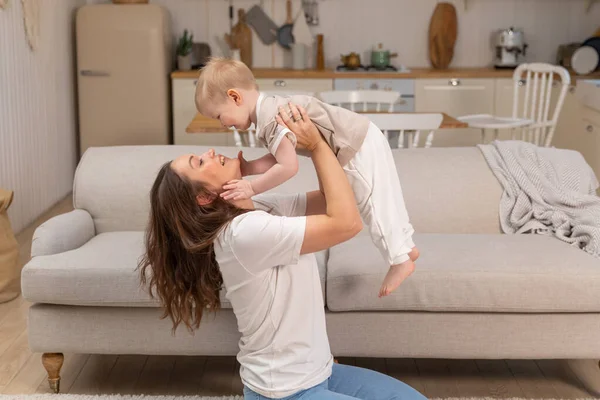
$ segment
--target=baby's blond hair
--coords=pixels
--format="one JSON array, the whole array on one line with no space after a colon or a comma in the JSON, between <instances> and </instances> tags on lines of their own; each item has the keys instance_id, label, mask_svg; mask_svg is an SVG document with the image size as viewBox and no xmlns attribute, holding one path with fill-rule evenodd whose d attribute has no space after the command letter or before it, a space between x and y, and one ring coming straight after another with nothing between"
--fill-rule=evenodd
<instances>
[{"instance_id":1,"label":"baby's blond hair","mask_svg":"<svg viewBox=\"0 0 600 400\"><path fill-rule=\"evenodd\" d=\"M226 58L212 57L202 69L196 86L195 99L196 107L200 111L202 106L211 103L224 101L227 97L227 91L234 88L245 89L258 89L254 76L249 68L243 62Z\"/></svg>"}]
</instances>

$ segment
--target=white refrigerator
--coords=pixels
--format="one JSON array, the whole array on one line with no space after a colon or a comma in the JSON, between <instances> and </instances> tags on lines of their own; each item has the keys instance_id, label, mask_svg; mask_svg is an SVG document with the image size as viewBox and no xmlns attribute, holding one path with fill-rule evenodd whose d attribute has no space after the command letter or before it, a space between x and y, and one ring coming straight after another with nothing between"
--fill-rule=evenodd
<instances>
[{"instance_id":1,"label":"white refrigerator","mask_svg":"<svg viewBox=\"0 0 600 400\"><path fill-rule=\"evenodd\" d=\"M158 145L171 143L170 120L170 75L172 64L172 37L169 11L157 5L148 4L116 5L112 4L85 5L77 10L76 21L77 76L80 143L81 155L88 147L127 145Z\"/></svg>"}]
</instances>

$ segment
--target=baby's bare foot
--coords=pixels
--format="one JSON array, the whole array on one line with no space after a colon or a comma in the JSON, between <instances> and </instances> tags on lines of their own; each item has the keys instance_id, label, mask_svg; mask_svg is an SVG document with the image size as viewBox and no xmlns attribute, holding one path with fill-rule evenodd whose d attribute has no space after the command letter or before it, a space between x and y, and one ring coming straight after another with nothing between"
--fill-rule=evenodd
<instances>
[{"instance_id":1,"label":"baby's bare foot","mask_svg":"<svg viewBox=\"0 0 600 400\"><path fill-rule=\"evenodd\" d=\"M413 247L410 253L408 254L410 258L413 262L417 260L419 258L420 254L420 253L417 247Z\"/></svg>"},{"instance_id":2,"label":"baby's bare foot","mask_svg":"<svg viewBox=\"0 0 600 400\"><path fill-rule=\"evenodd\" d=\"M388 295L394 291L404 280L414 272L415 266L414 262L410 259L403 263L391 266L383 282L380 290L379 297L383 297Z\"/></svg>"}]
</instances>

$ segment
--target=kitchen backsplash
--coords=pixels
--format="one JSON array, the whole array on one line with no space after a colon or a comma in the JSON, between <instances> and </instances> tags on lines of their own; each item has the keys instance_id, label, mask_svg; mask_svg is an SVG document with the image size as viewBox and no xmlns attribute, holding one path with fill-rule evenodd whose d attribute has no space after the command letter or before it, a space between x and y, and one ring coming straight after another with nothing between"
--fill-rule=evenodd
<instances>
[{"instance_id":1,"label":"kitchen backsplash","mask_svg":"<svg viewBox=\"0 0 600 400\"><path fill-rule=\"evenodd\" d=\"M448 0L456 6L458 17L458 35L452 67L481 67L491 65L494 56L492 46L492 32L512 26L523 30L529 47L527 61L554 62L558 45L576 41L582 41L593 34L600 24L600 4L594 5L586 15L587 0ZM338 66L340 54L355 51L361 55L363 63L367 63L367 56L372 46L380 42L388 49L399 54L393 63L414 67L429 67L427 41L429 21L437 0L318 0L320 24L310 28L314 34L320 33L324 35L326 63L329 67ZM220 54L215 37L222 37L229 29L229 2L224 0L150 0L169 9L172 15L174 35L180 35L186 27L193 32L195 42L209 42L214 54ZM289 57L286 51L277 46L265 46L254 34L253 49L254 67L286 67ZM285 0L233 0L234 8L249 8L259 2L278 25L285 22ZM300 0L293 0L293 10L294 16L301 5ZM87 0L88 3L102 3L108 0Z\"/></svg>"}]
</instances>

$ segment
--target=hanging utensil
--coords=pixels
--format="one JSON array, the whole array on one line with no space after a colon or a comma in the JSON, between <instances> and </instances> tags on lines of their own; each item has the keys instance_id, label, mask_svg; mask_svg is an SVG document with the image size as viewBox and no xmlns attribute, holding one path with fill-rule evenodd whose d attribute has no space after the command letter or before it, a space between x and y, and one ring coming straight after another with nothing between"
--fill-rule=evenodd
<instances>
[{"instance_id":1,"label":"hanging utensil","mask_svg":"<svg viewBox=\"0 0 600 400\"><path fill-rule=\"evenodd\" d=\"M311 13L311 25L319 25L319 15L318 8L319 8L318 4L316 0L312 0L311 5L310 3Z\"/></svg>"},{"instance_id":2,"label":"hanging utensil","mask_svg":"<svg viewBox=\"0 0 600 400\"><path fill-rule=\"evenodd\" d=\"M246 21L255 31L262 42L266 45L273 44L277 39L278 27L264 11L262 7L255 5L246 13Z\"/></svg>"},{"instance_id":3,"label":"hanging utensil","mask_svg":"<svg viewBox=\"0 0 600 400\"><path fill-rule=\"evenodd\" d=\"M309 0L302 0L302 6L301 6L304 11L304 13L307 24L312 24L312 15L311 6Z\"/></svg>"},{"instance_id":4,"label":"hanging utensil","mask_svg":"<svg viewBox=\"0 0 600 400\"><path fill-rule=\"evenodd\" d=\"M282 47L287 49L291 49L291 44L294 43L294 38L292 32L293 26L292 7L291 0L286 0L286 9L287 15L285 24L281 26L277 32L277 38L278 42Z\"/></svg>"},{"instance_id":5,"label":"hanging utensil","mask_svg":"<svg viewBox=\"0 0 600 400\"><path fill-rule=\"evenodd\" d=\"M229 32L231 33L231 31L233 27L234 9L233 6L233 0L229 0L229 22L230 28Z\"/></svg>"}]
</instances>

